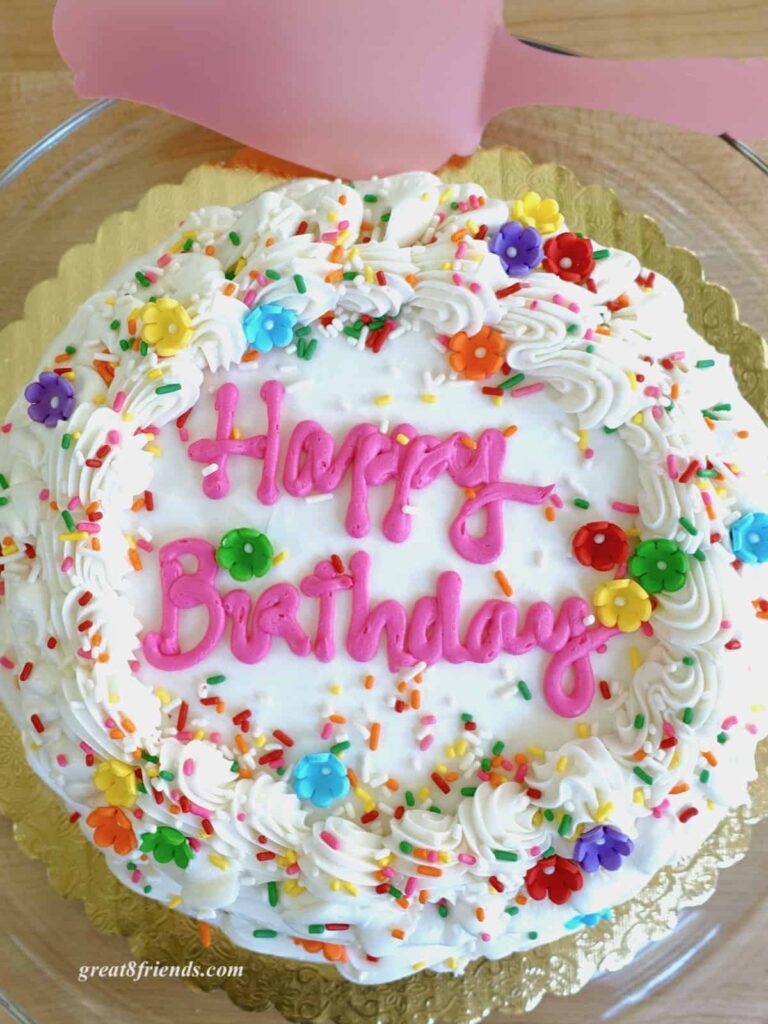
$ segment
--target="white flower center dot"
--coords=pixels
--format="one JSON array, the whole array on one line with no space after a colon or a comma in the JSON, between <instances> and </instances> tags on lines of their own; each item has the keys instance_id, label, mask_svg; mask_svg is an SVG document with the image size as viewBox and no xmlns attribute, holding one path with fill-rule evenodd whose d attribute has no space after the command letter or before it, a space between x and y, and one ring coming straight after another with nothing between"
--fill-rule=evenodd
<instances>
[{"instance_id":1,"label":"white flower center dot","mask_svg":"<svg viewBox=\"0 0 768 1024\"><path fill-rule=\"evenodd\" d=\"M615 597L614 602L615 606L620 608L625 606L625 599L622 597Z\"/></svg>"},{"instance_id":2,"label":"white flower center dot","mask_svg":"<svg viewBox=\"0 0 768 1024\"><path fill-rule=\"evenodd\" d=\"M603 544L605 541L605 535L601 533L597 533L593 539L595 544Z\"/></svg>"},{"instance_id":3,"label":"white flower center dot","mask_svg":"<svg viewBox=\"0 0 768 1024\"><path fill-rule=\"evenodd\" d=\"M657 562L657 568L659 571L663 571L667 569L667 564L664 560Z\"/></svg>"},{"instance_id":4,"label":"white flower center dot","mask_svg":"<svg viewBox=\"0 0 768 1024\"><path fill-rule=\"evenodd\" d=\"M264 325L265 329L269 331L270 330L274 327L274 320L272 319L266 319L264 323Z\"/></svg>"},{"instance_id":5,"label":"white flower center dot","mask_svg":"<svg viewBox=\"0 0 768 1024\"><path fill-rule=\"evenodd\" d=\"M563 257L559 262L559 266L563 269L569 269L572 267L573 263L572 259L568 257Z\"/></svg>"},{"instance_id":6,"label":"white flower center dot","mask_svg":"<svg viewBox=\"0 0 768 1024\"><path fill-rule=\"evenodd\" d=\"M243 551L247 554L249 554L253 553L253 545L250 543L245 543L243 547Z\"/></svg>"},{"instance_id":7,"label":"white flower center dot","mask_svg":"<svg viewBox=\"0 0 768 1024\"><path fill-rule=\"evenodd\" d=\"M513 259L517 256L518 252L517 247L511 246L506 249L506 254L508 257Z\"/></svg>"},{"instance_id":8,"label":"white flower center dot","mask_svg":"<svg viewBox=\"0 0 768 1024\"><path fill-rule=\"evenodd\" d=\"M753 532L748 535L748 539L751 544L756 545L760 543L760 536L757 532Z\"/></svg>"},{"instance_id":9,"label":"white flower center dot","mask_svg":"<svg viewBox=\"0 0 768 1024\"><path fill-rule=\"evenodd\" d=\"M474 351L475 357L479 358L483 358L487 353L487 349L482 346L478 346Z\"/></svg>"}]
</instances>

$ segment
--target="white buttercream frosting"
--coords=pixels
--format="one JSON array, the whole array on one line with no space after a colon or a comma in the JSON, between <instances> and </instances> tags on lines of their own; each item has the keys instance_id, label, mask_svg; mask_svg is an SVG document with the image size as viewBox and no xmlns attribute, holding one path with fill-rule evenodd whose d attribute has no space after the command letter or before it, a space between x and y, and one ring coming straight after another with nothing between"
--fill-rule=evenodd
<instances>
[{"instance_id":1,"label":"white buttercream frosting","mask_svg":"<svg viewBox=\"0 0 768 1024\"><path fill-rule=\"evenodd\" d=\"M316 956L312 942L343 944L338 970L358 982L387 981L426 967L456 971L478 956L498 957L557 937L608 894L614 903L632 896L659 866L699 845L729 809L744 800L765 718L760 704L766 568L737 562L728 531L743 513L766 510L765 429L738 393L728 363L688 327L678 292L660 275L651 284L632 254L600 248L588 282L564 281L541 265L525 278L510 277L489 244L510 216L510 202L488 197L476 183L446 186L431 174L412 173L351 184L304 178L269 190L237 209L210 207L191 213L164 244L123 270L81 308L47 353L40 370L62 370L75 391L73 413L50 428L32 422L19 398L0 437L3 603L0 607L0 693L21 728L28 759L93 835L88 819L95 808L121 806L141 847L132 871L112 848L104 853L117 876L137 890L220 926L241 946L295 956ZM296 656L278 636L265 660L248 665L232 656L228 638L192 668L164 673L141 654L144 635L161 627L158 549L180 537L202 537L216 548L226 531L247 526L268 535L275 555L265 580L233 581L223 569L216 586L256 596L271 583L298 583L326 565L343 580L356 550L371 554L370 605L395 597L409 611L448 570L462 577L462 637L475 610L491 597L514 602L520 634L530 605L592 595L629 568L598 572L575 559L572 538L585 523L605 521L622 527L631 551L643 540L672 539L686 556L686 580L679 589L652 592L652 613L641 629L615 637L590 655L596 686L593 702L574 720L554 713L542 685L552 652L535 648L489 662L456 660L390 670L383 647L364 665L349 656L340 624L328 659ZM284 384L281 459L295 424L314 418L340 443L356 424L367 422L383 462L415 433L439 439L462 433L471 459L483 430L505 433L504 480L550 488L545 506L504 502L504 550L490 565L463 560L449 538L448 525L475 490L424 472L399 510L412 523L409 538L394 544L383 531L392 491L367 479L370 530L354 538L343 527L349 488L296 498L280 484L274 506L256 500L262 456L229 456L230 492L218 502L203 496L202 482L221 467L190 459L188 442L216 437L215 391L223 381L241 389L228 442L265 432L260 386L269 379ZM533 897L539 860L577 857L581 838L600 825L613 826L635 843L625 875L582 872L583 888L565 905ZM500 335L504 362L487 380L467 381L451 362L451 336L490 327ZM189 322L184 346L166 356L141 339L150 299L178 302ZM294 313L294 341L253 358L247 316L266 303ZM311 799L296 779L301 757L333 751L348 782L329 800ZM188 649L205 628L205 612L184 608L181 642ZM296 614L307 635L315 635L317 605ZM337 625L349 618L349 594L335 595Z\"/></svg>"}]
</instances>

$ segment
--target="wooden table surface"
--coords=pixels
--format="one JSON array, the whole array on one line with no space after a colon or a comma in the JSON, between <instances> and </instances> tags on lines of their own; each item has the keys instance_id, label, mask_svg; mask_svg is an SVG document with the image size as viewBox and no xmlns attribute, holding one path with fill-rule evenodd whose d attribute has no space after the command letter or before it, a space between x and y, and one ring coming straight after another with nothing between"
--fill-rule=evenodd
<instances>
[{"instance_id":1,"label":"wooden table surface","mask_svg":"<svg viewBox=\"0 0 768 1024\"><path fill-rule=\"evenodd\" d=\"M584 182L597 181L620 189L624 204L662 214L668 233L697 250L709 275L729 287L738 299L744 319L768 334L768 177L723 141L614 115L537 108L502 114L488 127L484 142L520 145L538 162L554 160L569 164ZM506 21L514 33L585 54L622 57L703 55L768 56L768 0L515 0L506 0ZM636 1024L653 1020L662 1012L671 1024L696 1020L698 1024L765 1024L768 1019L768 975L764 936L768 927L768 906L764 889L755 893L755 872L746 864L727 872L716 898L726 919L731 907L753 904L743 921L729 920L729 943L715 941L668 993L644 1006L656 982L637 990L625 1005L610 999L610 985L605 985L585 1018L585 1002L548 1001L533 1015L534 1021L566 1023L611 1018ZM0 170L44 134L85 104L73 93L70 76L57 54L49 31L53 0L0 1ZM61 989L43 980L47 965L37 966L17 941L0 942L0 1022L19 1020L3 1007L3 988L40 1024L80 1019L73 1005L63 1009ZM92 927L79 908L48 892L42 866L25 858L15 847L8 822L0 821L0 871L14 878L22 906L42 908L55 904L57 920L67 919L73 945L92 943ZM156 1020L174 1022L174 983L155 981L143 986L143 1000L157 1008ZM59 254L78 238L68 221L50 242L49 249L23 287L51 273ZM22 296L0 281L0 325L20 313ZM221 995L202 1000L200 1020L235 1020ZM92 197L98 218L125 203L120 181L111 195ZM128 956L119 938L103 939L104 962L119 962ZM768 829L757 830L755 856L768 865ZM687 183L686 206L676 213L673 184L681 179ZM690 216L716 221L719 233L691 230ZM768 138L747 140L758 153L768 159ZM193 145L183 156L191 167L200 158ZM276 1015L255 1016L260 1024L276 1024ZM224 140L217 145L224 154L233 145ZM72 990L72 997L87 998L83 989ZM53 937L50 954L62 947ZM637 172L627 180L628 162Z\"/></svg>"}]
</instances>

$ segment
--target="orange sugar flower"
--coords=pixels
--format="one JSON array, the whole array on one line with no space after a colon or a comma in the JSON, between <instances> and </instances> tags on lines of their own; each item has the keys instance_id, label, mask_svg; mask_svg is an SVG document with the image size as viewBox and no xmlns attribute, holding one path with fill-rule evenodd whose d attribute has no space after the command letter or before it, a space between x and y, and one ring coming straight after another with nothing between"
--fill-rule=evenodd
<instances>
[{"instance_id":1,"label":"orange sugar flower","mask_svg":"<svg viewBox=\"0 0 768 1024\"><path fill-rule=\"evenodd\" d=\"M483 380L500 370L504 362L505 352L505 343L501 334L486 325L474 335L468 335L462 330L451 337L448 347L451 353L449 360L451 368L470 380Z\"/></svg>"},{"instance_id":2,"label":"orange sugar flower","mask_svg":"<svg viewBox=\"0 0 768 1024\"><path fill-rule=\"evenodd\" d=\"M126 855L136 848L137 842L132 826L127 816L119 807L111 806L102 806L94 809L86 819L87 825L94 829L93 838L96 845L101 848L113 848L118 855Z\"/></svg>"},{"instance_id":3,"label":"orange sugar flower","mask_svg":"<svg viewBox=\"0 0 768 1024\"><path fill-rule=\"evenodd\" d=\"M313 954L322 952L325 959L330 962L340 962L344 963L348 962L348 957L346 949L343 945L327 942L313 940L294 938L294 943L302 947L308 952Z\"/></svg>"}]
</instances>

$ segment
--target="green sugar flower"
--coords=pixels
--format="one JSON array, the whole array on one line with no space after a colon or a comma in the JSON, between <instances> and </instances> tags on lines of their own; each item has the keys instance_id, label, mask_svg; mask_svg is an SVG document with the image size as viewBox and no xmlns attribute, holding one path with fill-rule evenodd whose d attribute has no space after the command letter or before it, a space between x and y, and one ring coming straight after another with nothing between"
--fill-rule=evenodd
<instances>
[{"instance_id":1,"label":"green sugar flower","mask_svg":"<svg viewBox=\"0 0 768 1024\"><path fill-rule=\"evenodd\" d=\"M654 594L664 591L673 592L680 590L684 586L688 570L688 558L675 541L667 539L651 539L640 543L629 561L629 573L638 580L647 593Z\"/></svg>"},{"instance_id":2,"label":"green sugar flower","mask_svg":"<svg viewBox=\"0 0 768 1024\"><path fill-rule=\"evenodd\" d=\"M271 567L274 554L272 545L267 536L254 529L244 527L230 530L221 539L216 555L218 564L229 573L232 578L240 582L245 582L254 577L263 577Z\"/></svg>"},{"instance_id":3,"label":"green sugar flower","mask_svg":"<svg viewBox=\"0 0 768 1024\"><path fill-rule=\"evenodd\" d=\"M172 861L182 870L187 868L193 857L192 851L185 836L178 830L169 826L159 826L156 831L141 834L140 852L151 853L158 864L166 864Z\"/></svg>"}]
</instances>

